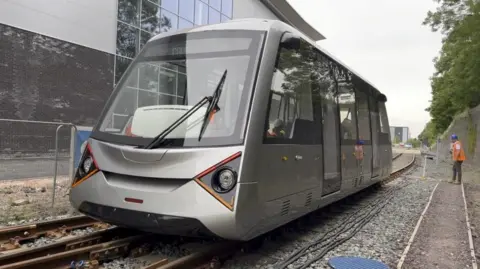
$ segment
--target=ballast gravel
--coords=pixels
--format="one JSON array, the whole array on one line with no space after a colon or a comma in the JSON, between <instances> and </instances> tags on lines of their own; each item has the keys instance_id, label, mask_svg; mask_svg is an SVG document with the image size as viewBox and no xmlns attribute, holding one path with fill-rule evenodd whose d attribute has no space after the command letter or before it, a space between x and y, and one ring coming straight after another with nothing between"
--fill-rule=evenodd
<instances>
[{"instance_id":1,"label":"ballast gravel","mask_svg":"<svg viewBox=\"0 0 480 269\"><path fill-rule=\"evenodd\" d=\"M114 260L110 262L104 263L102 267L106 269L135 269L142 268L148 265L149 263L148 261L144 261L134 258L126 257L128 258L123 258Z\"/></svg>"},{"instance_id":2,"label":"ballast gravel","mask_svg":"<svg viewBox=\"0 0 480 269\"><path fill-rule=\"evenodd\" d=\"M400 186L402 187L396 190L394 195L377 215L351 238L339 246L328 252L319 260L305 268L329 268L328 261L331 257L340 256L352 256L369 258L384 262L391 268L395 267L426 204L431 193L438 181L431 179L421 179L422 171L421 167L417 166L404 176L397 179L384 186L383 190ZM342 205L336 210L328 209L313 213L309 218L308 224L302 228L294 228L290 231L282 233L281 238L267 239L259 250L246 254L239 253L232 259L226 262L222 268L236 269L243 268L276 268L296 250L322 236L325 232L342 224L348 215L363 210L362 206L373 202L383 191L374 191L369 195L360 199L353 206ZM320 252L315 250L302 256L294 263L286 267L291 269L301 267L306 261L315 257ZM417 157L417 164L421 165L423 160Z\"/></svg>"}]
</instances>

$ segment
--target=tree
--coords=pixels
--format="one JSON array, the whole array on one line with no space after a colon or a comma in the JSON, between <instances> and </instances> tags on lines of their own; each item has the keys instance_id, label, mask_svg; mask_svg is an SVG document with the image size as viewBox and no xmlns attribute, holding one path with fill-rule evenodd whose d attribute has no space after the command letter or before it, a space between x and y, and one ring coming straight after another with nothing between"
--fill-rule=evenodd
<instances>
[{"instance_id":1,"label":"tree","mask_svg":"<svg viewBox=\"0 0 480 269\"><path fill-rule=\"evenodd\" d=\"M429 146L435 142L436 138L436 128L433 122L431 121L429 121L426 125L423 131L419 134L418 139L419 140L423 143Z\"/></svg>"},{"instance_id":2,"label":"tree","mask_svg":"<svg viewBox=\"0 0 480 269\"><path fill-rule=\"evenodd\" d=\"M422 138L431 141L432 138L446 130L456 114L480 104L480 64L480 2L472 0L434 0L440 4L435 12L429 12L423 24L431 27L432 31L440 31L444 35L442 47L439 57L434 59L436 71L431 78L432 98L430 106L426 109L430 114L432 118L422 133Z\"/></svg>"},{"instance_id":3,"label":"tree","mask_svg":"<svg viewBox=\"0 0 480 269\"><path fill-rule=\"evenodd\" d=\"M407 140L407 143L412 145L413 148L417 148L420 147L421 143L421 141L416 138L411 138Z\"/></svg>"}]
</instances>

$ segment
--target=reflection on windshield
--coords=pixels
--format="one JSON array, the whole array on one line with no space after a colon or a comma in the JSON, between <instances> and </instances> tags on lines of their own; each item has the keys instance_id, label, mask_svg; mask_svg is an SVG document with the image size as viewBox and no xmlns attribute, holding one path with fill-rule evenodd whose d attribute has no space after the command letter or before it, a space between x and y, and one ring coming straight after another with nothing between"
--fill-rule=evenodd
<instances>
[{"instance_id":1,"label":"reflection on windshield","mask_svg":"<svg viewBox=\"0 0 480 269\"><path fill-rule=\"evenodd\" d=\"M183 146L237 144L242 142L246 116L252 85L255 65L259 55L260 41L262 36L260 32L240 31L231 33L225 32L226 37L203 33L187 34L186 38L173 40L166 43L162 39L151 42L129 69L115 91L114 96L109 102L109 106L94 134L104 140L114 140L119 143L134 144L132 138L143 138L150 141L164 130L204 97L212 95L225 70L229 71L218 104L221 109L209 122L201 140L195 139L199 137L201 124L191 124L197 121L202 121L207 105L203 106L184 122L174 131L167 135L165 139L180 139Z\"/></svg>"}]
</instances>

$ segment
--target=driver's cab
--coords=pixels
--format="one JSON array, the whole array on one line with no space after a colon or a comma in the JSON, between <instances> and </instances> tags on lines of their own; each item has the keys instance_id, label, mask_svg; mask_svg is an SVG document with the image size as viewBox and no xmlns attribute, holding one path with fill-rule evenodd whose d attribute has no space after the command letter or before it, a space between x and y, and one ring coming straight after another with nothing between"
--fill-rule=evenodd
<instances>
[{"instance_id":1,"label":"driver's cab","mask_svg":"<svg viewBox=\"0 0 480 269\"><path fill-rule=\"evenodd\" d=\"M294 122L300 113L299 109L298 102L295 97L291 94L278 92L271 90L271 97L270 112L267 133L267 137L287 138L291 138L293 135L293 128Z\"/></svg>"}]
</instances>

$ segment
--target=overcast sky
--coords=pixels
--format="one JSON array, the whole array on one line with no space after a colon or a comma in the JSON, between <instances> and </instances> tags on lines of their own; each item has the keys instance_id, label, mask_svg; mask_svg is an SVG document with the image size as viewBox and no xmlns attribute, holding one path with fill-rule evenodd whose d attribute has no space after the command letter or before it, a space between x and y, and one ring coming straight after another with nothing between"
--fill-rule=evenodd
<instances>
[{"instance_id":1,"label":"overcast sky","mask_svg":"<svg viewBox=\"0 0 480 269\"><path fill-rule=\"evenodd\" d=\"M425 110L431 99L431 90L429 77L434 73L433 59L438 53L441 47L441 35L437 33L432 33L429 27L421 25L429 9L434 11L435 3L431 0L371 0L367 1L351 0L287 0L299 12L302 17L327 38L317 43L373 84L381 91L386 94L388 99L387 106L391 126L409 126L412 137L416 137L423 129L430 116Z\"/></svg>"}]
</instances>

